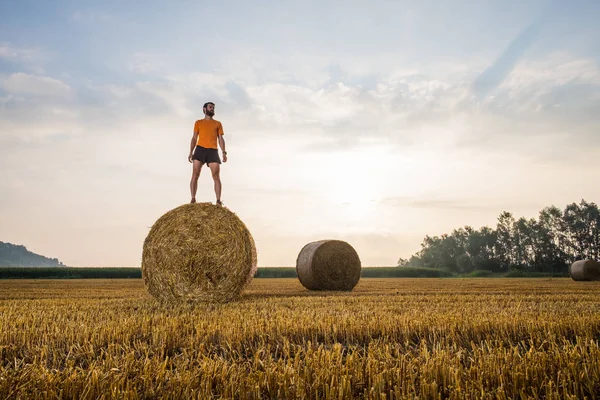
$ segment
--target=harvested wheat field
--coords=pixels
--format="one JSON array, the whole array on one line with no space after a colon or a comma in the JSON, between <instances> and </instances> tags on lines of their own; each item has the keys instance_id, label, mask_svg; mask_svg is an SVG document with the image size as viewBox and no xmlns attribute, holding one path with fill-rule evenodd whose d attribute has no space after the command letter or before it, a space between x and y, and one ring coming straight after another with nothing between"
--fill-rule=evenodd
<instances>
[{"instance_id":1,"label":"harvested wheat field","mask_svg":"<svg viewBox=\"0 0 600 400\"><path fill-rule=\"evenodd\" d=\"M177 307L158 304L144 289L142 280L112 280L0 281L0 398L146 398L220 398L259 399L292 398L321 399L361 398L376 399L415 398L544 398L579 399L600 397L600 282L576 282L571 279L362 279L352 292L316 292L307 290L295 279L254 279L238 302Z\"/></svg>"}]
</instances>

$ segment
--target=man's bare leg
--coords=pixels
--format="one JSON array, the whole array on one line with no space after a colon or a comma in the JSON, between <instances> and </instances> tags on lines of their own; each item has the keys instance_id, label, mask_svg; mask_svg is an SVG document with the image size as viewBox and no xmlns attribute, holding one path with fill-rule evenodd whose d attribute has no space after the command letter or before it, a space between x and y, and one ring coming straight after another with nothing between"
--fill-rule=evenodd
<instances>
[{"instance_id":1,"label":"man's bare leg","mask_svg":"<svg viewBox=\"0 0 600 400\"><path fill-rule=\"evenodd\" d=\"M217 202L218 203L220 203L221 199L221 194L222 186L220 178L220 164L213 162L214 163L209 163L208 165L212 173L212 175L214 182L214 188L216 196Z\"/></svg>"},{"instance_id":2,"label":"man's bare leg","mask_svg":"<svg viewBox=\"0 0 600 400\"><path fill-rule=\"evenodd\" d=\"M195 203L199 177L203 163L197 160L193 160L193 168L192 175L190 183L191 201L191 203Z\"/></svg>"}]
</instances>

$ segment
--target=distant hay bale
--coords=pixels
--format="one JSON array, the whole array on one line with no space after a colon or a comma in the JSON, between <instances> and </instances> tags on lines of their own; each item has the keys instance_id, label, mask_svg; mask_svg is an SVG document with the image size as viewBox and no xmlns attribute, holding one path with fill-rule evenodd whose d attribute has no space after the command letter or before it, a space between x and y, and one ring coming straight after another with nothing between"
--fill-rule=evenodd
<instances>
[{"instance_id":1,"label":"distant hay bale","mask_svg":"<svg viewBox=\"0 0 600 400\"><path fill-rule=\"evenodd\" d=\"M144 283L149 293L162 302L226 302L236 299L244 288L252 279L257 269L257 255L254 240L244 223L232 212L226 208L209 203L184 204L162 215L152 226L144 242L142 258L142 275Z\"/></svg>"},{"instance_id":2,"label":"distant hay bale","mask_svg":"<svg viewBox=\"0 0 600 400\"><path fill-rule=\"evenodd\" d=\"M578 281L600 281L600 263L593 260L583 260L575 261L570 267L569 271L571 276L573 280Z\"/></svg>"},{"instance_id":3,"label":"distant hay bale","mask_svg":"<svg viewBox=\"0 0 600 400\"><path fill-rule=\"evenodd\" d=\"M309 243L304 246L297 257L296 266L297 274L300 281L304 287L310 290L328 290L351 291L359 281L361 274L361 263L358 255L352 246L343 241L337 240L322 240Z\"/></svg>"}]
</instances>

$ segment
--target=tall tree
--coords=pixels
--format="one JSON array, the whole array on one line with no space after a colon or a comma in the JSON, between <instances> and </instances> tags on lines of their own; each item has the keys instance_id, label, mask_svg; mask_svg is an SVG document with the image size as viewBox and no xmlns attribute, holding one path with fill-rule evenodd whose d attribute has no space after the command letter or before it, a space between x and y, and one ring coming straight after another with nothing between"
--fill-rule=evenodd
<instances>
[{"instance_id":1,"label":"tall tree","mask_svg":"<svg viewBox=\"0 0 600 400\"><path fill-rule=\"evenodd\" d=\"M563 215L561 210L554 206L550 206L543 209L539 214L539 226L538 235L541 243L543 256L543 263L550 272L565 272L568 261L566 250L566 238L564 228Z\"/></svg>"},{"instance_id":2,"label":"tall tree","mask_svg":"<svg viewBox=\"0 0 600 400\"><path fill-rule=\"evenodd\" d=\"M600 210L596 204L583 200L579 203L568 204L563 211L553 205L540 210L538 221L534 218L527 219L523 217L516 219L510 212L504 211L498 216L496 228L482 227L479 231L467 225L454 230L449 234L434 237L426 236L419 252L408 260L402 260L402 265L417 265L438 268L443 268L462 273L469 272L476 269L482 269L498 272L505 272L515 268L535 272L567 272L569 263L579 259L590 258L598 260L600 256Z\"/></svg>"},{"instance_id":3,"label":"tall tree","mask_svg":"<svg viewBox=\"0 0 600 400\"><path fill-rule=\"evenodd\" d=\"M513 226L513 245L515 257L515 264L519 269L526 270L531 270L534 256L534 242L533 244L534 227L530 221L522 217L517 220Z\"/></svg>"},{"instance_id":4,"label":"tall tree","mask_svg":"<svg viewBox=\"0 0 600 400\"><path fill-rule=\"evenodd\" d=\"M475 269L482 269L497 272L501 270L501 265L498 259L497 259L495 250L497 239L496 231L486 226L478 230L474 230L470 232L466 248L466 252L470 255L471 261Z\"/></svg>"},{"instance_id":5,"label":"tall tree","mask_svg":"<svg viewBox=\"0 0 600 400\"><path fill-rule=\"evenodd\" d=\"M513 215L509 212L504 211L499 215L496 230L496 253L501 265L501 270L507 271L515 264L516 260L514 253L514 242L513 233L515 221Z\"/></svg>"},{"instance_id":6,"label":"tall tree","mask_svg":"<svg viewBox=\"0 0 600 400\"><path fill-rule=\"evenodd\" d=\"M600 225L598 220L600 220L598 206L594 203L589 203L583 200L579 204L573 203L566 206L563 215L563 227L566 233L566 241L567 253L571 261L588 258L598 258L599 252L598 238Z\"/></svg>"}]
</instances>

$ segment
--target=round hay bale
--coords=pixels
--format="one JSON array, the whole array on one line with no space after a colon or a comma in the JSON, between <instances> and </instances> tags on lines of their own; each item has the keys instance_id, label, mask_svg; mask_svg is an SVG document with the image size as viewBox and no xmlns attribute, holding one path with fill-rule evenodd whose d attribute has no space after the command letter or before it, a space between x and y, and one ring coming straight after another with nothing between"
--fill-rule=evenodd
<instances>
[{"instance_id":1,"label":"round hay bale","mask_svg":"<svg viewBox=\"0 0 600 400\"><path fill-rule=\"evenodd\" d=\"M226 302L236 299L244 288L252 279L257 269L257 255L254 240L244 223L232 212L226 208L209 203L184 204L162 215L152 226L144 242L142 260L142 275L145 286L151 295L163 302Z\"/></svg>"},{"instance_id":2,"label":"round hay bale","mask_svg":"<svg viewBox=\"0 0 600 400\"><path fill-rule=\"evenodd\" d=\"M358 255L354 248L346 242L338 240L322 240L309 243L304 246L297 257L296 265L296 269L298 277L303 286L310 290L328 290L351 291L359 281L361 273L361 263Z\"/></svg>"},{"instance_id":3,"label":"round hay bale","mask_svg":"<svg viewBox=\"0 0 600 400\"><path fill-rule=\"evenodd\" d=\"M600 281L600 263L593 260L582 260L576 261L570 266L569 271L571 276L573 280L578 281Z\"/></svg>"}]
</instances>

